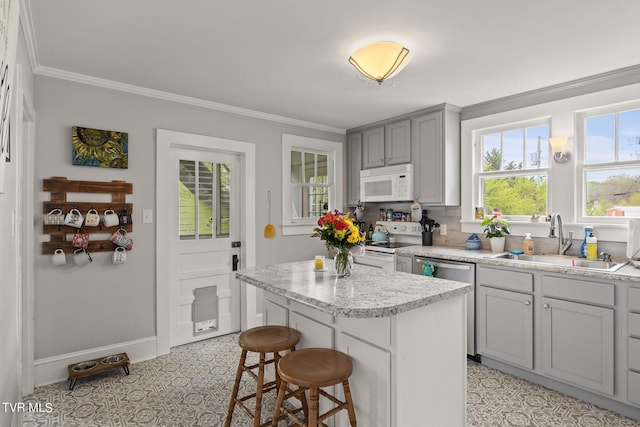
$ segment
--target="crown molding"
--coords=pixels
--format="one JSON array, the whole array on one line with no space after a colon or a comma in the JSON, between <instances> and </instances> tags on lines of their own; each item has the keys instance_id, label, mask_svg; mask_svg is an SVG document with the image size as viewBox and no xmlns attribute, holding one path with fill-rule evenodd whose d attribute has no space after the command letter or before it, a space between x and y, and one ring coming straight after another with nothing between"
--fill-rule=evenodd
<instances>
[{"instance_id":1,"label":"crown molding","mask_svg":"<svg viewBox=\"0 0 640 427\"><path fill-rule=\"evenodd\" d=\"M463 107L461 114L461 120L466 120L545 103L615 88L640 83L640 64L623 68L542 88Z\"/></svg>"},{"instance_id":2,"label":"crown molding","mask_svg":"<svg viewBox=\"0 0 640 427\"><path fill-rule=\"evenodd\" d=\"M91 76L62 70L50 67L38 66L35 71L35 74L109 89L143 96L215 110L265 120L340 134L346 134L346 129L338 128L326 125L291 118L219 103L197 98L179 95L167 92Z\"/></svg>"}]
</instances>

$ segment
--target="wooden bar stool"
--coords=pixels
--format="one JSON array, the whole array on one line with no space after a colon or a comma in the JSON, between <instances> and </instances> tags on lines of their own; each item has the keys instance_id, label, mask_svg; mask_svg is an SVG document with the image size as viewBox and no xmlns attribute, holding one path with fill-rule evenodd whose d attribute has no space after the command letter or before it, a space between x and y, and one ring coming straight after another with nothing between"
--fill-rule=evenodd
<instances>
[{"instance_id":1,"label":"wooden bar stool","mask_svg":"<svg viewBox=\"0 0 640 427\"><path fill-rule=\"evenodd\" d=\"M351 426L356 427L356 418L348 379L353 371L352 362L350 356L335 350L319 348L307 348L290 353L281 358L277 366L277 370L281 380L272 423L272 427L276 427L280 416L284 414L299 426L308 427L327 426L322 422L342 410L347 410ZM284 400L293 397L304 398L307 389L309 394L308 413L302 421L294 413L281 406ZM320 388L339 384L342 383L345 399L345 403ZM324 414L319 414L319 398L320 394L338 405ZM299 387L296 391L290 391L288 384L292 384Z\"/></svg>"},{"instance_id":2,"label":"wooden bar stool","mask_svg":"<svg viewBox=\"0 0 640 427\"><path fill-rule=\"evenodd\" d=\"M238 342L242 350L234 386L224 427L230 427L233 414L236 404L245 411L254 422L254 427L269 426L272 420L261 424L262 406L262 398L264 393L278 388L281 383L276 370L276 377L274 381L264 382L265 366L273 362L277 366L281 351L293 351L300 338L299 332L291 328L280 326L261 326L247 330L240 334ZM239 398L238 394L242 376L245 372L257 381L256 392ZM259 353L259 363L250 365L246 365L247 352ZM255 397L255 407L253 412L244 402ZM273 359L266 359L267 353L273 353ZM257 367L258 373L253 372ZM281 419L287 418L282 415ZM306 410L306 401L304 406Z\"/></svg>"}]
</instances>

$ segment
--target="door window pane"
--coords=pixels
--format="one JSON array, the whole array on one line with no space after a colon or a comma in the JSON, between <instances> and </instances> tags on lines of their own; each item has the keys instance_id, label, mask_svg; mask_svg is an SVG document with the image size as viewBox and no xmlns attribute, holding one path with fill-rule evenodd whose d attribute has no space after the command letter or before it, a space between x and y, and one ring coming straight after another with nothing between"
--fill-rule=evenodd
<instances>
[{"instance_id":1,"label":"door window pane","mask_svg":"<svg viewBox=\"0 0 640 427\"><path fill-rule=\"evenodd\" d=\"M198 188L197 197L198 201L197 205L198 209L197 213L198 225L198 235L200 239L207 238L212 238L213 230L213 183L214 179L213 172L213 163L207 162L198 162L199 169L198 182Z\"/></svg>"},{"instance_id":2,"label":"door window pane","mask_svg":"<svg viewBox=\"0 0 640 427\"><path fill-rule=\"evenodd\" d=\"M195 216L196 196L196 174L194 161L179 160L179 176L180 180L179 185L179 235L181 240L190 239L195 239L196 229L195 224L196 214Z\"/></svg>"},{"instance_id":3,"label":"door window pane","mask_svg":"<svg viewBox=\"0 0 640 427\"><path fill-rule=\"evenodd\" d=\"M224 237L229 235L230 201L230 166L212 163L189 160L179 160L179 236L181 240L195 240L212 239L214 235L218 237Z\"/></svg>"},{"instance_id":4,"label":"door window pane","mask_svg":"<svg viewBox=\"0 0 640 427\"><path fill-rule=\"evenodd\" d=\"M218 164L218 174L217 178L218 188L218 210L216 218L218 219L216 231L217 229L216 237L228 237L230 233L230 209L231 179L231 166L227 164Z\"/></svg>"}]
</instances>

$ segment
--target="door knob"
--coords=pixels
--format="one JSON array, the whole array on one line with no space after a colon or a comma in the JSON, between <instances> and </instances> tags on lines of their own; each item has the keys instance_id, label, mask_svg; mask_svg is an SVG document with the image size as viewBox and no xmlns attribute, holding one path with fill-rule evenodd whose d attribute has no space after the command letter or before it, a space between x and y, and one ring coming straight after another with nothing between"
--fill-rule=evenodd
<instances>
[{"instance_id":1,"label":"door knob","mask_svg":"<svg viewBox=\"0 0 640 427\"><path fill-rule=\"evenodd\" d=\"M527 306L531 305L531 301L526 300L524 304Z\"/></svg>"},{"instance_id":2,"label":"door knob","mask_svg":"<svg viewBox=\"0 0 640 427\"><path fill-rule=\"evenodd\" d=\"M545 303L545 304L542 306L546 309L550 308L550 305Z\"/></svg>"}]
</instances>

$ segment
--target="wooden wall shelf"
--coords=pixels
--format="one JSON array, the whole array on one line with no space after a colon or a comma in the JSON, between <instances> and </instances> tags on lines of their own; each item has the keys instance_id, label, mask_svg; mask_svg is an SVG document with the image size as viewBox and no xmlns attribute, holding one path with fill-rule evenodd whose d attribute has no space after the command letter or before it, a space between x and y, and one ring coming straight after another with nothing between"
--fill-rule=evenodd
<instances>
[{"instance_id":1,"label":"wooden wall shelf","mask_svg":"<svg viewBox=\"0 0 640 427\"><path fill-rule=\"evenodd\" d=\"M119 214L124 210L133 215L133 204L125 202L127 194L133 194L132 184L122 181L101 182L91 181L79 181L69 180L65 177L53 177L43 180L43 191L51 193L51 200L43 203L43 211L44 215L57 208L61 209L64 215L74 208L79 210L83 216L91 209L95 209L99 214L103 214L105 210L111 209ZM72 253L76 248L72 246L71 241L67 241L67 235L73 235L77 229L66 225L43 225L43 234L50 235L50 241L42 243L42 254L52 254L56 249L61 248L67 253ZM67 193L111 194L111 202L68 202ZM133 231L133 224L105 227L102 223L97 227L82 227L88 234L111 234L119 228L125 229L128 233ZM112 251L117 247L109 240L93 240L90 236L88 250L90 252L99 252Z\"/></svg>"}]
</instances>

